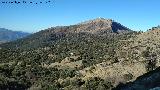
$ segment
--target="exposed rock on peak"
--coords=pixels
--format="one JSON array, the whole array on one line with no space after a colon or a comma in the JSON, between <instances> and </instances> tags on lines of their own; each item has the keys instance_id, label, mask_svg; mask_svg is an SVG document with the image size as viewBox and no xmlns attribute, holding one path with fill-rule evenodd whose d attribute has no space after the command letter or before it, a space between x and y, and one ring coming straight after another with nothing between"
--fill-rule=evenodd
<instances>
[{"instance_id":1,"label":"exposed rock on peak","mask_svg":"<svg viewBox=\"0 0 160 90\"><path fill-rule=\"evenodd\" d=\"M100 32L98 31L102 32L108 30L112 31L113 32L117 32L115 33L119 32L130 31L130 29L124 26L119 23L118 23L111 19L97 18L95 19L83 22L78 24L78 25L81 27L77 28L77 32L87 32L91 33Z\"/></svg>"},{"instance_id":2,"label":"exposed rock on peak","mask_svg":"<svg viewBox=\"0 0 160 90\"><path fill-rule=\"evenodd\" d=\"M97 23L101 22L110 23L114 20L110 19L101 18L100 17L92 20L91 20L80 23L78 24L88 24Z\"/></svg>"}]
</instances>

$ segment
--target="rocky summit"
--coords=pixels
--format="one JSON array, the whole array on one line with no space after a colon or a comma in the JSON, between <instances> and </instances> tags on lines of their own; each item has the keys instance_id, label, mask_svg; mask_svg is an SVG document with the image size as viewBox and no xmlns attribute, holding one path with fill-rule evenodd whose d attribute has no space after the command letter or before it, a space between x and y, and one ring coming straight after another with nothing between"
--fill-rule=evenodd
<instances>
[{"instance_id":1,"label":"rocky summit","mask_svg":"<svg viewBox=\"0 0 160 90\"><path fill-rule=\"evenodd\" d=\"M124 26L119 23L118 23L111 19L98 18L96 19L87 21L77 24L81 27L77 28L77 32L88 32L93 33L100 32L108 30L111 30L113 32L117 32L128 31L129 29L128 28Z\"/></svg>"}]
</instances>

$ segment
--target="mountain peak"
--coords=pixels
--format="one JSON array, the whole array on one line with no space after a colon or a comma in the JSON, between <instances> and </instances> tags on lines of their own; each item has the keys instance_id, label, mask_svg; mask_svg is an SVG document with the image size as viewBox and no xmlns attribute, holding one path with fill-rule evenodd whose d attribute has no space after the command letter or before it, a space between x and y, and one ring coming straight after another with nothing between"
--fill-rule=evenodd
<instances>
[{"instance_id":1,"label":"mountain peak","mask_svg":"<svg viewBox=\"0 0 160 90\"><path fill-rule=\"evenodd\" d=\"M111 19L107 19L99 17L99 18L94 19L86 21L80 23L78 24L83 24L96 23L101 22L110 23L114 21Z\"/></svg>"},{"instance_id":2,"label":"mountain peak","mask_svg":"<svg viewBox=\"0 0 160 90\"><path fill-rule=\"evenodd\" d=\"M89 32L94 33L98 31L106 31L107 30L115 32L127 31L131 30L117 22L115 22L115 21L111 19L107 19L99 17L100 18L98 18L91 20L80 23L77 25L81 25L80 26L78 30L78 32Z\"/></svg>"},{"instance_id":3,"label":"mountain peak","mask_svg":"<svg viewBox=\"0 0 160 90\"><path fill-rule=\"evenodd\" d=\"M114 21L111 19L107 19L100 17L97 18L92 20L93 21L112 21L110 22Z\"/></svg>"}]
</instances>

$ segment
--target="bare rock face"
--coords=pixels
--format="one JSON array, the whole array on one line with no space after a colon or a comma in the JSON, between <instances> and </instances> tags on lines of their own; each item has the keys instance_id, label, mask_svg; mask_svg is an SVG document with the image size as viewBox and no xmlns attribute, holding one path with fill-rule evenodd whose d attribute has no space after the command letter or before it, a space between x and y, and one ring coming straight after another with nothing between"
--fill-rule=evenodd
<instances>
[{"instance_id":1,"label":"bare rock face","mask_svg":"<svg viewBox=\"0 0 160 90\"><path fill-rule=\"evenodd\" d=\"M69 33L67 32L72 33L85 33L96 34L111 33L123 33L129 32L133 31L131 30L130 29L111 19L97 18L92 20L91 20L79 23L79 24L69 26L59 27L55 27L51 29L50 28L51 32L54 28L54 32L59 33Z\"/></svg>"},{"instance_id":2,"label":"bare rock face","mask_svg":"<svg viewBox=\"0 0 160 90\"><path fill-rule=\"evenodd\" d=\"M160 84L159 85L160 79L160 68L158 68L155 70L150 72L143 75L139 77L133 82L128 83L124 85L125 84L121 84L114 89L112 90L159 90Z\"/></svg>"},{"instance_id":3,"label":"bare rock face","mask_svg":"<svg viewBox=\"0 0 160 90\"><path fill-rule=\"evenodd\" d=\"M79 26L76 31L77 32L83 32L94 33L106 31L115 32L116 33L124 31L130 31L130 29L128 29L128 28L124 26L119 23L118 23L111 19L98 18L96 19L91 20L84 22L83 22L77 25Z\"/></svg>"}]
</instances>

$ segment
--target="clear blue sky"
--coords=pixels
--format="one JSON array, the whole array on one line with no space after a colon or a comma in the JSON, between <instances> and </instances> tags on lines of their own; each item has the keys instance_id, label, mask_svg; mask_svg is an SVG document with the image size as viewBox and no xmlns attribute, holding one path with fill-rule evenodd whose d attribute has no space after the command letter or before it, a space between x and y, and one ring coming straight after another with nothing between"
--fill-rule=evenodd
<instances>
[{"instance_id":1,"label":"clear blue sky","mask_svg":"<svg viewBox=\"0 0 160 90\"><path fill-rule=\"evenodd\" d=\"M65 25L70 25L78 23L86 20L93 19L98 17L109 18L121 23L122 24L134 30L144 30L144 31L154 26L156 26L160 24L160 11L159 13L160 8L159 3L160 5L160 0L51 0L52 2L48 4L37 4L39 5L31 4L4 4L0 3L0 27L6 28L14 30L18 30L29 32L37 32L37 31L51 27ZM28 1L40 2L40 0L25 0ZM0 0L1 1L16 1L14 0ZM47 0L41 0L44 1L49 1ZM23 1L21 0L16 0L19 1Z\"/></svg>"}]
</instances>

